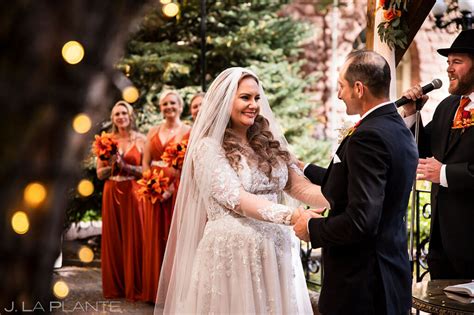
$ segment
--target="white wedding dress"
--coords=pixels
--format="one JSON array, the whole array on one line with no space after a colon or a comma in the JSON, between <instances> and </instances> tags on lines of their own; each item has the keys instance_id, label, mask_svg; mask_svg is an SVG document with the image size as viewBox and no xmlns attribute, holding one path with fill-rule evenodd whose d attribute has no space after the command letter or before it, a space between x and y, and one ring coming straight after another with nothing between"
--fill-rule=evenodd
<instances>
[{"instance_id":1,"label":"white wedding dress","mask_svg":"<svg viewBox=\"0 0 474 315\"><path fill-rule=\"evenodd\" d=\"M273 168L271 180L252 163L242 156L240 169L237 173L230 165L221 147L208 138L204 138L193 156L195 179L211 175L210 200L207 211L207 220L202 238L198 246L192 268L192 273L185 301L181 301L178 314L313 314L299 256L299 243L290 227L282 224L290 208L279 204L279 198L284 190L299 199L309 199L314 192L300 187L308 187L306 182L298 186L297 182L306 181L301 175L281 161L278 167ZM240 213L237 206L249 201L238 191L242 188L262 200L271 201L273 205L258 209L252 216L262 216L262 221L248 216L248 213ZM218 155L217 163L208 163L205 156ZM294 185L289 185L289 173L292 177Z\"/></svg>"}]
</instances>

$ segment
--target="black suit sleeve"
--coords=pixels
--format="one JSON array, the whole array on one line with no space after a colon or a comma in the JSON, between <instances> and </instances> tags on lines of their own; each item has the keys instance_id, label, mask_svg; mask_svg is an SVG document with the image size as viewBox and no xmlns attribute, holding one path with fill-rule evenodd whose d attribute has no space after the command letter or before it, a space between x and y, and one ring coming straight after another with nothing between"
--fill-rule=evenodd
<instances>
[{"instance_id":1,"label":"black suit sleeve","mask_svg":"<svg viewBox=\"0 0 474 315\"><path fill-rule=\"evenodd\" d=\"M304 171L304 175L314 184L321 186L327 169L313 164L309 164L305 169Z\"/></svg>"},{"instance_id":2,"label":"black suit sleeve","mask_svg":"<svg viewBox=\"0 0 474 315\"><path fill-rule=\"evenodd\" d=\"M316 248L324 246L344 245L358 242L377 233L382 212L385 195L385 190L390 162L390 154L382 138L374 131L362 131L354 134L347 145L347 149L343 163L347 163L348 175L348 192L349 200L346 208L338 210L339 214L323 218L311 219L308 225L312 246Z\"/></svg>"},{"instance_id":3,"label":"black suit sleeve","mask_svg":"<svg viewBox=\"0 0 474 315\"><path fill-rule=\"evenodd\" d=\"M431 129L432 125L431 122L429 123L425 126L420 122L419 128L418 143L419 158L424 158L433 156L431 148ZM415 123L410 129L410 130L414 136L415 134L415 127L416 129Z\"/></svg>"}]
</instances>

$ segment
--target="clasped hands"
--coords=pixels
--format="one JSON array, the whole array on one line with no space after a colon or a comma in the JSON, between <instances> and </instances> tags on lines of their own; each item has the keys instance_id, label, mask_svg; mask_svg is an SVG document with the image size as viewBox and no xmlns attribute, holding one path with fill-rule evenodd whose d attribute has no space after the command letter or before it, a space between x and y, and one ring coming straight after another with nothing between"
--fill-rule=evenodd
<instances>
[{"instance_id":1,"label":"clasped hands","mask_svg":"<svg viewBox=\"0 0 474 315\"><path fill-rule=\"evenodd\" d=\"M310 239L308 229L307 227L309 219L314 218L321 218L327 208L317 209L311 209L305 210L301 208L297 208L294 212L291 219L291 225L293 225L293 228L297 237L304 241L309 242Z\"/></svg>"}]
</instances>

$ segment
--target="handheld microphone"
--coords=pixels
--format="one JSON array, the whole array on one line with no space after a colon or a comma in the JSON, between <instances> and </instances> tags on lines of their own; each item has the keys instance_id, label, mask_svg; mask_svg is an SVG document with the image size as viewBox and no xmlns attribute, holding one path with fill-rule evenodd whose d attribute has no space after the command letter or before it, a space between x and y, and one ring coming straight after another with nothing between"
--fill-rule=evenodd
<instances>
[{"instance_id":1,"label":"handheld microphone","mask_svg":"<svg viewBox=\"0 0 474 315\"><path fill-rule=\"evenodd\" d=\"M423 94L426 94L430 92L435 89L439 89L442 85L442 81L439 79L434 79L433 81L426 85L422 87L422 90ZM396 108L411 102L413 101L409 99L404 96L395 101Z\"/></svg>"}]
</instances>

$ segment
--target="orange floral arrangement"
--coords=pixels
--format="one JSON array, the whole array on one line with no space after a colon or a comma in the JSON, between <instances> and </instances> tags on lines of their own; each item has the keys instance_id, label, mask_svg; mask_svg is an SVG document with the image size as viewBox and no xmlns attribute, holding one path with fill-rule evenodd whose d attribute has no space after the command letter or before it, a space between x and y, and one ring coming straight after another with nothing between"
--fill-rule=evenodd
<instances>
[{"instance_id":1,"label":"orange floral arrangement","mask_svg":"<svg viewBox=\"0 0 474 315\"><path fill-rule=\"evenodd\" d=\"M149 198L153 204L157 201L164 201L163 194L169 187L169 178L165 176L162 169L159 173L155 168L153 171L149 170L145 171L141 179L137 181L139 188L137 191L138 196L141 200L145 198Z\"/></svg>"},{"instance_id":2,"label":"orange floral arrangement","mask_svg":"<svg viewBox=\"0 0 474 315\"><path fill-rule=\"evenodd\" d=\"M408 0L380 0L379 5L383 10L383 20L377 27L379 36L382 42L386 42L391 48L398 46L402 48L405 48L408 42L407 35L409 30L407 22L404 18L403 13L407 11L407 4Z\"/></svg>"},{"instance_id":3,"label":"orange floral arrangement","mask_svg":"<svg viewBox=\"0 0 474 315\"><path fill-rule=\"evenodd\" d=\"M116 154L118 149L118 144L117 142L110 133L103 132L100 136L95 134L95 140L93 144L93 151L99 159L104 161L109 160L112 156Z\"/></svg>"},{"instance_id":4,"label":"orange floral arrangement","mask_svg":"<svg viewBox=\"0 0 474 315\"><path fill-rule=\"evenodd\" d=\"M188 140L182 140L180 143L172 142L166 147L165 151L162 155L161 158L164 162L168 164L169 167L172 167L179 170L182 169L188 142Z\"/></svg>"}]
</instances>

